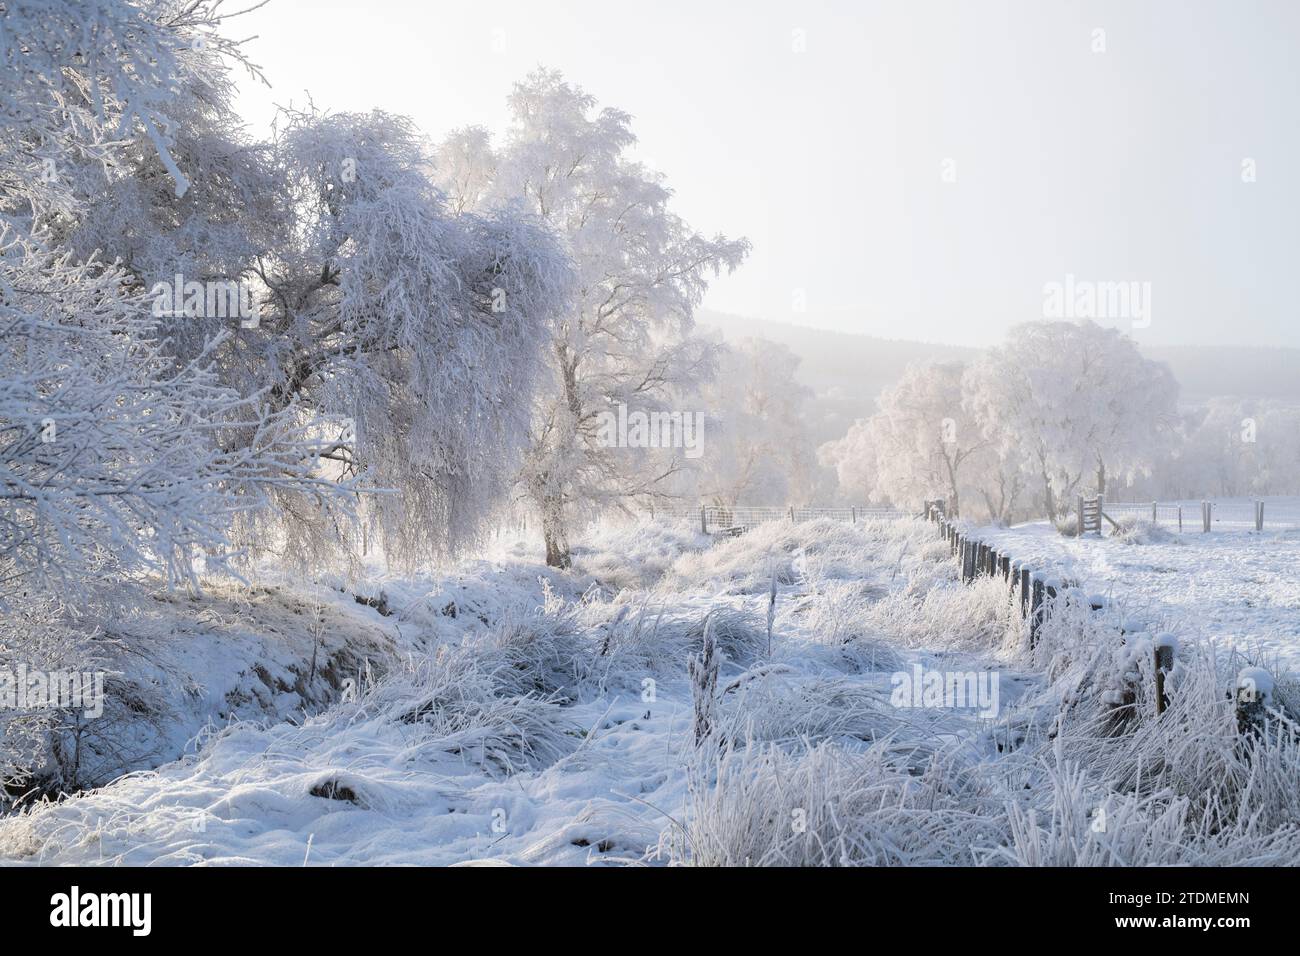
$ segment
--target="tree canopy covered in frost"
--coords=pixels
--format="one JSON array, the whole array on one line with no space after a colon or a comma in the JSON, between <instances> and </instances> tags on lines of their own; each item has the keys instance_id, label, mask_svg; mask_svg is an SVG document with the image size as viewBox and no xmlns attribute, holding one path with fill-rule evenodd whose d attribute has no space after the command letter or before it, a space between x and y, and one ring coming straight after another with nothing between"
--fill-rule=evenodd
<instances>
[{"instance_id":1,"label":"tree canopy covered in frost","mask_svg":"<svg viewBox=\"0 0 1300 956\"><path fill-rule=\"evenodd\" d=\"M1095 477L1092 490L1105 490L1108 472L1121 477L1149 470L1165 446L1176 420L1177 385L1166 366L1143 358L1130 338L1115 330L1084 322L1032 322L1013 328L1004 347L990 351L970 369L967 402L1003 458L1019 460L1038 482L1044 513L1056 517L1071 508L1071 497Z\"/></svg>"},{"instance_id":2,"label":"tree canopy covered in frost","mask_svg":"<svg viewBox=\"0 0 1300 956\"><path fill-rule=\"evenodd\" d=\"M0 580L7 590L51 586L76 595L88 579L150 566L162 568L172 581L194 578L193 559L205 554L210 569L223 566L229 556L228 529L236 514L263 506L272 489L293 488L329 512L340 486L316 477L319 455L330 449L303 441L292 409L270 412L259 395L244 399L218 381L205 355L180 365L163 354L145 297L126 288L121 270L41 250L32 240L0 233Z\"/></svg>"},{"instance_id":3,"label":"tree canopy covered in frost","mask_svg":"<svg viewBox=\"0 0 1300 956\"><path fill-rule=\"evenodd\" d=\"M1 432L5 452L3 561L7 575L84 576L104 562L155 564L177 579L191 574L188 560L202 552L213 569L243 548L271 548L304 561L359 544L355 511L389 558L412 562L445 555L476 539L514 479L529 439L531 397L554 320L570 299L574 276L565 250L542 218L510 205L475 213L449 204L431 179L432 152L408 119L384 113L284 112L269 142L250 142L241 131L228 70L244 61L238 45L220 35L220 2L18 0L0 9L0 53L13 80L0 95L0 213L5 217ZM252 316L213 309L212 287L237 288L257 305ZM179 288L200 290L177 311Z\"/></svg>"},{"instance_id":4,"label":"tree canopy covered in frost","mask_svg":"<svg viewBox=\"0 0 1300 956\"><path fill-rule=\"evenodd\" d=\"M459 205L523 203L561 234L578 276L574 303L557 321L548 351L548 380L537 401L522 486L541 513L549 563L568 565L568 531L575 518L619 502L665 494L667 481L682 467L677 459L603 444L598 433L602 414L619 405L647 413L682 408L682 397L708 378L714 368L712 349L689 333L709 275L737 267L748 251L747 241L700 235L667 208L672 194L660 176L625 155L635 140L629 115L613 108L598 109L594 98L553 71L538 70L516 85L509 99L512 123L507 142L494 153L481 130L460 131L442 145L440 181Z\"/></svg>"},{"instance_id":5,"label":"tree canopy covered in frost","mask_svg":"<svg viewBox=\"0 0 1300 956\"><path fill-rule=\"evenodd\" d=\"M191 181L171 152L183 110L176 109L175 90L202 82L205 72L223 80L225 63L245 62L239 44L217 32L224 20L219 0L11 0L0 10L0 54L6 79L0 92L0 121L8 134L0 142L0 165L5 211L32 214L76 211L78 171L89 164L103 169L115 163L123 148L134 141L147 144L168 174L174 195L184 195Z\"/></svg>"},{"instance_id":6,"label":"tree canopy covered in frost","mask_svg":"<svg viewBox=\"0 0 1300 956\"><path fill-rule=\"evenodd\" d=\"M969 460L986 446L986 440L974 420L962 407L962 384L964 368L960 363L936 363L909 367L899 383L879 396L880 412L871 419L871 434L877 450L878 485L892 500L907 501L928 497L941 490L952 514L959 514L964 471L969 471Z\"/></svg>"},{"instance_id":7,"label":"tree canopy covered in frost","mask_svg":"<svg viewBox=\"0 0 1300 956\"><path fill-rule=\"evenodd\" d=\"M391 557L412 560L445 554L473 539L512 480L527 439L529 404L552 321L569 298L572 275L563 250L539 220L510 209L454 214L428 177L430 153L408 121L382 113L362 115L290 114L272 152L286 187L288 219L277 231L282 240L251 266L268 293L255 347L262 354L255 380L280 401L297 400L325 413L347 416L355 425L355 445L343 464L373 484L398 492L369 498L368 515Z\"/></svg>"},{"instance_id":8,"label":"tree canopy covered in frost","mask_svg":"<svg viewBox=\"0 0 1300 956\"><path fill-rule=\"evenodd\" d=\"M1149 472L1169 454L1178 424L1177 385L1166 366L1143 358L1132 341L1118 331L1087 322L1032 322L1015 328L1004 346L986 351L970 363L934 363L910 366L897 384L880 394L877 414L854 425L843 439L827 444L820 453L823 463L836 468L842 489L913 506L928 497L944 497L954 514L974 495L992 521L1008 521L1026 504L1027 492L1035 489L1043 513L1056 517L1069 510L1076 492L1104 490L1112 479L1127 481Z\"/></svg>"}]
</instances>

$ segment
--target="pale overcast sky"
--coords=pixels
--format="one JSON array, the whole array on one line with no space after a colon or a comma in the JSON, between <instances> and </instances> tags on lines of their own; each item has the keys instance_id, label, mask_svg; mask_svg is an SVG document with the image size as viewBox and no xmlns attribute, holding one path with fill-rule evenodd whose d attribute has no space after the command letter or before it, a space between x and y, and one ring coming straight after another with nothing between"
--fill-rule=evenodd
<instances>
[{"instance_id":1,"label":"pale overcast sky","mask_svg":"<svg viewBox=\"0 0 1300 956\"><path fill-rule=\"evenodd\" d=\"M409 0L273 0L231 27L231 34L259 34L248 49L273 84L271 91L244 84L241 104L253 128L266 127L274 103L312 99L336 112L380 108L411 115L433 138L471 122L502 130L510 85L539 63L562 71L602 101L633 113L641 156L665 173L677 194L676 210L701 231L749 236L756 249L745 267L710 290L706 308L874 335L980 345L998 340L1011 323L1043 317L1045 282L1150 282L1149 319L1119 320L1140 342L1300 345L1296 284L1300 248L1300 3L1166 0L963 2L748 2L708 0L446 3ZM1256 181L1243 182L1243 162L1252 161Z\"/></svg>"}]
</instances>

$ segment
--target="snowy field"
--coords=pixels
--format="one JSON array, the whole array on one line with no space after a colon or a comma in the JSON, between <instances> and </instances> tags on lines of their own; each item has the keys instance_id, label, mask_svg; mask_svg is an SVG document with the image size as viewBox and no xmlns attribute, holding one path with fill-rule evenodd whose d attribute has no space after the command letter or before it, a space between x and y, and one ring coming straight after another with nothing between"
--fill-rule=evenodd
<instances>
[{"instance_id":1,"label":"snowy field","mask_svg":"<svg viewBox=\"0 0 1300 956\"><path fill-rule=\"evenodd\" d=\"M1300 862L1300 751L1286 732L1244 749L1222 687L1241 662L1188 643L1170 680L1171 707L1159 720L1152 715L1149 662L1100 617L1061 615L1032 652L1002 583L987 578L965 587L932 524L906 520L849 526L838 522L770 523L738 538L710 540L684 523L607 529L576 555L573 572L550 570L521 548L428 580L383 580L384 613L354 603L348 613L394 642L376 677L308 719L237 723L203 733L186 756L59 803L35 806L0 822L0 857L13 864L552 864L1271 864ZM1059 544L1029 528L1006 533L1052 554L1108 553L1110 569L1141 546L1115 543ZM973 679L971 697L959 699L898 696L933 672ZM721 664L714 684L691 679L689 662L702 656L707 634ZM1273 699L1278 714L1294 713L1295 685L1282 680ZM1208 544L1161 545L1160 553L1209 557Z\"/></svg>"},{"instance_id":2,"label":"snowy field","mask_svg":"<svg viewBox=\"0 0 1300 956\"><path fill-rule=\"evenodd\" d=\"M1047 574L1077 581L1090 592L1108 594L1129 613L1155 630L1176 632L1250 652L1293 672L1300 670L1300 505L1295 498L1266 501L1266 513L1276 515L1277 524L1266 523L1263 533L1253 532L1253 523L1213 523L1211 532L1202 532L1198 502L1192 519L1190 502L1185 509L1184 533L1173 531L1162 512L1160 526L1151 525L1149 505L1143 517L1120 519L1126 530L1119 534L1108 524L1102 538L1091 535L1081 539L1061 536L1045 522L975 532L977 536ZM1221 503L1224 516L1248 515L1249 501ZM1107 504L1108 514L1124 515Z\"/></svg>"}]
</instances>

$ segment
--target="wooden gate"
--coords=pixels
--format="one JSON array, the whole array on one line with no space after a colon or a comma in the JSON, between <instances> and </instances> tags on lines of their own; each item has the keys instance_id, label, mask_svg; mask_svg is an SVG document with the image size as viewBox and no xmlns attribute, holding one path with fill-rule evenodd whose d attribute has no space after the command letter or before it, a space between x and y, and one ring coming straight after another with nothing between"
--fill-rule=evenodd
<instances>
[{"instance_id":1,"label":"wooden gate","mask_svg":"<svg viewBox=\"0 0 1300 956\"><path fill-rule=\"evenodd\" d=\"M1078 499L1079 523L1079 534L1083 535L1094 531L1100 536L1102 532L1103 504L1103 497L1099 496L1088 498L1080 495Z\"/></svg>"}]
</instances>

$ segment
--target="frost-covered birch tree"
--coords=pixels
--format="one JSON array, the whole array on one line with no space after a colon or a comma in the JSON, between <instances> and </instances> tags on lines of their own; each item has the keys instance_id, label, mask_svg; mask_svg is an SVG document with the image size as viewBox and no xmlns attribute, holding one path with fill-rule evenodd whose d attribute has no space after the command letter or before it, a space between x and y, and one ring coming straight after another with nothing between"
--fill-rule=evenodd
<instances>
[{"instance_id":1,"label":"frost-covered birch tree","mask_svg":"<svg viewBox=\"0 0 1300 956\"><path fill-rule=\"evenodd\" d=\"M870 419L857 419L843 437L825 443L818 448L817 454L819 465L834 471L839 492L842 499L852 503L888 501L887 496L880 491L877 483L878 465L875 447L871 437Z\"/></svg>"},{"instance_id":2,"label":"frost-covered birch tree","mask_svg":"<svg viewBox=\"0 0 1300 956\"><path fill-rule=\"evenodd\" d=\"M950 514L959 516L963 485L971 458L988 443L977 422L963 406L963 364L952 362L909 366L896 386L885 390L878 400L879 410L870 420L870 433L877 464L877 483L879 490L897 503L917 504L926 497L945 497Z\"/></svg>"},{"instance_id":3,"label":"frost-covered birch tree","mask_svg":"<svg viewBox=\"0 0 1300 956\"><path fill-rule=\"evenodd\" d=\"M632 448L612 447L601 438L602 415L620 406L647 413L681 408L682 398L712 373L714 355L704 343L688 336L709 275L738 267L748 249L747 241L700 235L668 209L672 193L661 177L627 156L634 141L629 114L610 108L597 109L596 99L552 71L538 70L516 85L508 100L513 124L501 151L490 157L478 132L463 131L444 144L441 183L454 194L462 182L494 204L521 202L561 234L578 275L574 304L557 321L548 349L547 381L536 404L522 486L541 515L548 564L568 566L570 526L580 517L632 499L665 495L666 482L681 469L681 460ZM494 180L490 191L481 186L490 161ZM477 156L477 172L467 170L467 159Z\"/></svg>"},{"instance_id":4,"label":"frost-covered birch tree","mask_svg":"<svg viewBox=\"0 0 1300 956\"><path fill-rule=\"evenodd\" d=\"M211 70L212 82L221 83L230 64L241 64L252 70L239 44L220 31L230 17L222 10L222 0L9 0L0 7L0 59L6 80L0 86L0 123L8 134L0 140L0 192L5 213L35 216L75 215L80 173L91 166L103 169L117 162L126 143L146 143L164 170L174 195L184 195L192 182L171 151L182 119L177 107L176 90L202 80L201 66Z\"/></svg>"},{"instance_id":5,"label":"frost-covered birch tree","mask_svg":"<svg viewBox=\"0 0 1300 956\"><path fill-rule=\"evenodd\" d=\"M1043 511L1052 518L1064 515L1087 477L1095 477L1097 491L1104 491L1109 476L1127 477L1150 469L1175 426L1177 386L1166 366L1144 359L1131 340L1117 331L1086 322L1032 322L1013 328L1005 345L980 357L969 370L966 405L1003 458L1018 459L1040 485Z\"/></svg>"},{"instance_id":6,"label":"frost-covered birch tree","mask_svg":"<svg viewBox=\"0 0 1300 956\"><path fill-rule=\"evenodd\" d=\"M171 154L177 131L176 92L193 56L212 64L241 59L237 46L218 35L220 3L15 1L0 8L0 49L7 80L0 92L0 444L0 576L6 594L83 597L92 581L104 583L145 568L163 571L171 581L194 580L196 558L209 569L227 567L236 550L230 530L237 517L264 504L273 488L304 493L320 511L339 515L348 485L318 480L321 440L302 432L298 408L271 409L263 394L240 395L222 384L212 365L222 337L205 337L192 357L169 356L150 301L126 271L58 244L88 214L86 203L137 145L159 165L173 198L187 192L189 181Z\"/></svg>"}]
</instances>

